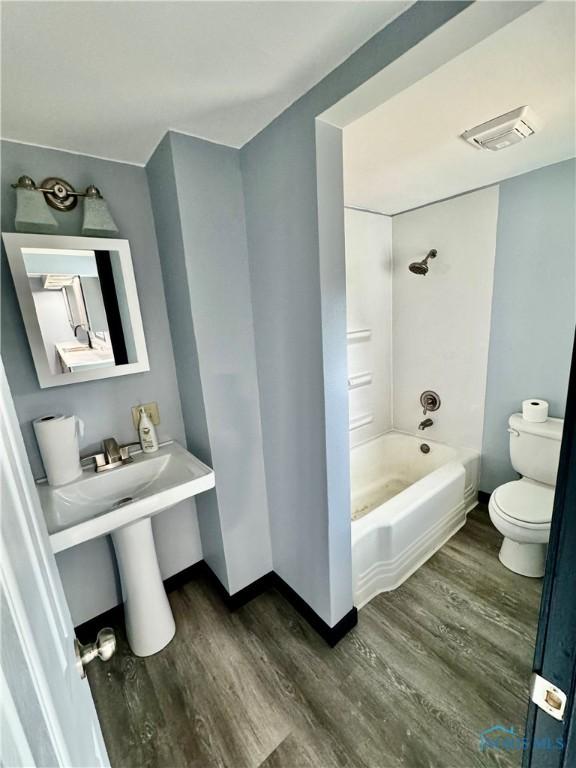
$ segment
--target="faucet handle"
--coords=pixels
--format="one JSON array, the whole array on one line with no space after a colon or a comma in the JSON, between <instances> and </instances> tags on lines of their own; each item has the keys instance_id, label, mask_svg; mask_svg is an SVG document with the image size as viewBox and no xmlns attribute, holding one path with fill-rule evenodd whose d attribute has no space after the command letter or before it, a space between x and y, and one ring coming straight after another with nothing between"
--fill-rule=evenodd
<instances>
[{"instance_id":1,"label":"faucet handle","mask_svg":"<svg viewBox=\"0 0 576 768\"><path fill-rule=\"evenodd\" d=\"M420 402L423 407L423 415L426 415L428 411L434 411L438 410L441 404L440 398L436 392L429 390L427 390L421 393Z\"/></svg>"},{"instance_id":2,"label":"faucet handle","mask_svg":"<svg viewBox=\"0 0 576 768\"><path fill-rule=\"evenodd\" d=\"M130 446L136 444L134 443L121 446L119 450L120 454L120 459L124 464L133 462L133 458L130 454Z\"/></svg>"},{"instance_id":3,"label":"faucet handle","mask_svg":"<svg viewBox=\"0 0 576 768\"><path fill-rule=\"evenodd\" d=\"M97 469L106 465L106 459L104 453L99 453L97 454L92 454L81 457L80 462L82 468L90 467L91 463L93 467Z\"/></svg>"}]
</instances>

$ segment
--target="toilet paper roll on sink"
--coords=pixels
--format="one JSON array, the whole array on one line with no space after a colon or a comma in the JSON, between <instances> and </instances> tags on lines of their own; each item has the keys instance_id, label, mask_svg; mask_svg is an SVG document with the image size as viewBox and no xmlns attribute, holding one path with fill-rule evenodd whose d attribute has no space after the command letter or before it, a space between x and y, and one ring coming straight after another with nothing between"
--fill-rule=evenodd
<instances>
[{"instance_id":1,"label":"toilet paper roll on sink","mask_svg":"<svg viewBox=\"0 0 576 768\"><path fill-rule=\"evenodd\" d=\"M33 423L35 433L49 485L61 485L71 482L79 477L82 473L80 461L78 437L83 435L85 425L77 416L65 416L61 414L53 414L36 419Z\"/></svg>"},{"instance_id":2,"label":"toilet paper roll on sink","mask_svg":"<svg viewBox=\"0 0 576 768\"><path fill-rule=\"evenodd\" d=\"M540 422L544 422L547 420L548 416L549 405L547 401L535 398L524 400L522 404L522 414L525 421L536 423Z\"/></svg>"}]
</instances>

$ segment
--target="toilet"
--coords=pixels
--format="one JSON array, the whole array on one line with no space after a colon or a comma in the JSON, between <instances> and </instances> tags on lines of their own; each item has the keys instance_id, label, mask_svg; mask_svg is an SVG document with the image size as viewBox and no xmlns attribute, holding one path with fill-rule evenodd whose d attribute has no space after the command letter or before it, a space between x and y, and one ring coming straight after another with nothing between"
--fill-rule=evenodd
<instances>
[{"instance_id":1,"label":"toilet","mask_svg":"<svg viewBox=\"0 0 576 768\"><path fill-rule=\"evenodd\" d=\"M514 572L529 577L540 577L544 576L547 546L549 537L563 425L563 419L549 418L543 422L530 422L523 419L522 414L514 414L509 417L510 453L512 466L523 477L499 486L492 494L489 501L489 513L493 524L504 537L499 556L503 565Z\"/></svg>"}]
</instances>

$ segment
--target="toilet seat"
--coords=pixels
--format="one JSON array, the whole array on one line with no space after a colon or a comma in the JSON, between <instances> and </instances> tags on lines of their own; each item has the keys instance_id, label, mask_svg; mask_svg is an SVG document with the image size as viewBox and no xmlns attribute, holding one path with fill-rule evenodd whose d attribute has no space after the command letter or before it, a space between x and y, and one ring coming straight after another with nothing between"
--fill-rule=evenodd
<instances>
[{"instance_id":1,"label":"toilet seat","mask_svg":"<svg viewBox=\"0 0 576 768\"><path fill-rule=\"evenodd\" d=\"M492 495L490 501L498 514L512 523L523 527L535 529L549 528L551 522L555 488L526 478L520 480L512 481L498 487Z\"/></svg>"}]
</instances>

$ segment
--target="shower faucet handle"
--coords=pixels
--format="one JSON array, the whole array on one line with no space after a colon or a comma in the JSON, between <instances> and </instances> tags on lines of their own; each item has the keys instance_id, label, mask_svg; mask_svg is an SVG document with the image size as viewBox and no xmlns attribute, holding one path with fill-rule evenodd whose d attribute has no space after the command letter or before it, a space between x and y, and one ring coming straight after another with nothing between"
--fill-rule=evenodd
<instances>
[{"instance_id":1,"label":"shower faucet handle","mask_svg":"<svg viewBox=\"0 0 576 768\"><path fill-rule=\"evenodd\" d=\"M441 402L439 395L435 392L430 390L426 390L421 394L420 398L420 402L423 408L423 413L424 417L430 410L432 412L437 410L440 408Z\"/></svg>"}]
</instances>

